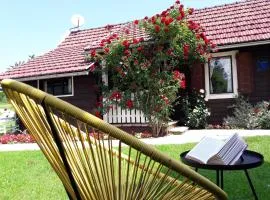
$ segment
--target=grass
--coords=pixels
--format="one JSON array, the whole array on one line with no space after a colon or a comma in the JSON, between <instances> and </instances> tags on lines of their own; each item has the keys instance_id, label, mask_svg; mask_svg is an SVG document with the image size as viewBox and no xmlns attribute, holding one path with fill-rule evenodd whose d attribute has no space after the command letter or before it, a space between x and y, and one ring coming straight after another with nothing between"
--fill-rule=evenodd
<instances>
[{"instance_id":1,"label":"grass","mask_svg":"<svg viewBox=\"0 0 270 200\"><path fill-rule=\"evenodd\" d=\"M22 200L35 199L39 200L48 199L54 199L56 200L67 199L64 189L60 181L47 162L45 158L40 151L26 151L22 152L0 152L0 200L7 200L11 199L16 200ZM270 150L269 152L270 137L264 136L266 137L252 137L246 139L249 145L249 149L252 150L257 151L263 154L265 158L265 162L261 167L250 170L249 172L259 198L263 200L269 199L268 194L270 191ZM228 194L231 199L243 200L254 199L243 171L236 171L234 172L224 172L224 189ZM156 147L170 156L179 159L179 154L191 148L195 144L186 144L182 145L161 145ZM211 171L201 170L200 173L209 178L215 182L215 173Z\"/></svg>"},{"instance_id":2,"label":"grass","mask_svg":"<svg viewBox=\"0 0 270 200\"><path fill-rule=\"evenodd\" d=\"M5 108L9 109L13 109L13 106L11 104L7 103L0 102L0 109L4 109Z\"/></svg>"}]
</instances>

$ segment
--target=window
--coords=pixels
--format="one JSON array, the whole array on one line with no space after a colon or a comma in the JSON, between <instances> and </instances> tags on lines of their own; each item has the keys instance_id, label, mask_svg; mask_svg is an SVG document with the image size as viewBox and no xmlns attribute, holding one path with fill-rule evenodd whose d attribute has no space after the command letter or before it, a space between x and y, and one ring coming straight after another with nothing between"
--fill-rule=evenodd
<instances>
[{"instance_id":1,"label":"window","mask_svg":"<svg viewBox=\"0 0 270 200\"><path fill-rule=\"evenodd\" d=\"M214 99L231 98L235 98L237 95L237 76L236 61L235 56L237 52L238 51L229 51L231 52L226 52L213 54L213 58L206 64L205 65L205 83L206 95L206 99Z\"/></svg>"},{"instance_id":2,"label":"window","mask_svg":"<svg viewBox=\"0 0 270 200\"><path fill-rule=\"evenodd\" d=\"M73 96L73 77L65 77L63 78L57 78L49 79L45 81L44 82L44 88L45 92L47 92L55 96Z\"/></svg>"}]
</instances>

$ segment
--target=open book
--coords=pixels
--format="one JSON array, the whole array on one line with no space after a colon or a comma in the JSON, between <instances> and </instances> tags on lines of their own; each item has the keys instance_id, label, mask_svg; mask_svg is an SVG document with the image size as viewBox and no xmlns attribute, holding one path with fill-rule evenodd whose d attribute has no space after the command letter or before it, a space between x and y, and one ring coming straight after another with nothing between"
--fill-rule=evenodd
<instances>
[{"instance_id":1,"label":"open book","mask_svg":"<svg viewBox=\"0 0 270 200\"><path fill-rule=\"evenodd\" d=\"M247 145L245 141L236 133L234 133L226 139L224 140L219 139L210 137L205 137L192 149L189 152L186 156L186 158L190 159L203 164L224 165L232 165L236 163L241 156L243 152L247 147Z\"/></svg>"}]
</instances>

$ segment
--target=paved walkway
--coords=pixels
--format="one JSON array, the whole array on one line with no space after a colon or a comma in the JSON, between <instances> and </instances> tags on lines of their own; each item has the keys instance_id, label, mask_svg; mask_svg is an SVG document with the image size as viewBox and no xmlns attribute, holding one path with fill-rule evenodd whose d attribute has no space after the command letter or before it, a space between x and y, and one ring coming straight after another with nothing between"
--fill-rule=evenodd
<instances>
[{"instance_id":1,"label":"paved walkway","mask_svg":"<svg viewBox=\"0 0 270 200\"><path fill-rule=\"evenodd\" d=\"M158 138L152 138L142 139L145 143L150 144L156 145L167 144L180 144L197 142L201 140L204 136L212 136L220 138L225 138L229 135L236 132L240 134L239 135L243 137L256 136L270 136L270 130L229 130L213 129L211 130L189 130L179 135L170 135ZM3 151L15 151L34 150L39 150L39 147L35 144L0 144L0 152Z\"/></svg>"}]
</instances>

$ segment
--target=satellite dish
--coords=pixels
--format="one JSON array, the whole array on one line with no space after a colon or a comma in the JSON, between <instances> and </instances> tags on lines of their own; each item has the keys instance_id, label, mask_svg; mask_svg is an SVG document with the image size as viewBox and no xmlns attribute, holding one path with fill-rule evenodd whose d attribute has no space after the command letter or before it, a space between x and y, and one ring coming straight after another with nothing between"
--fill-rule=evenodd
<instances>
[{"instance_id":1,"label":"satellite dish","mask_svg":"<svg viewBox=\"0 0 270 200\"><path fill-rule=\"evenodd\" d=\"M75 15L72 15L71 20L71 22L75 27L79 27L83 25L85 21L83 16L82 16L78 14L73 14Z\"/></svg>"}]
</instances>

